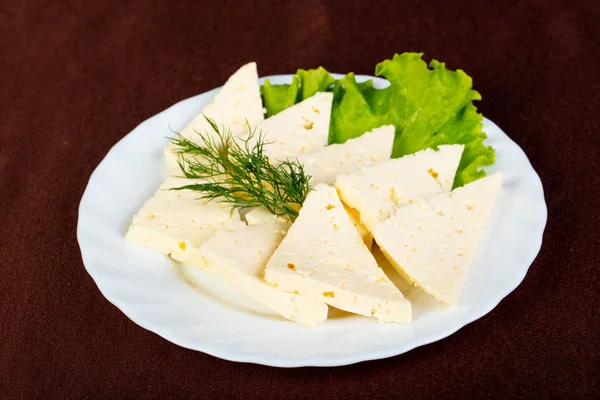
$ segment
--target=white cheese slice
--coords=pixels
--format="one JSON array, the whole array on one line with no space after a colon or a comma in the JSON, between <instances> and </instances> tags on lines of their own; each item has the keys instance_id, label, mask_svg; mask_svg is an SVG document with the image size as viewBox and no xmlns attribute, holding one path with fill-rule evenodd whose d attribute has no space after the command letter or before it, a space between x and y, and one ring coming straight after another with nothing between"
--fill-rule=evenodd
<instances>
[{"instance_id":1,"label":"white cheese slice","mask_svg":"<svg viewBox=\"0 0 600 400\"><path fill-rule=\"evenodd\" d=\"M382 161L389 160L391 155L394 138L395 129L393 125L388 125L377 128L358 137L347 141L342 144L334 144L327 146L320 150L307 154L302 154L297 157L299 161L303 164L306 172L312 177L311 181L313 184L322 183L333 185L338 175L342 174L355 172L362 167L370 166Z\"/></svg>"},{"instance_id":2,"label":"white cheese slice","mask_svg":"<svg viewBox=\"0 0 600 400\"><path fill-rule=\"evenodd\" d=\"M210 103L179 133L184 137L194 142L201 143L201 139L198 133L214 138L217 135L206 120L205 116L211 118L219 127L231 131L232 136L238 136L248 133L248 123L252 128L263 121L264 117L256 64L252 62L243 66L232 75L214 97ZM165 149L166 158L170 164L176 165L177 157L174 151L177 147L170 143Z\"/></svg>"},{"instance_id":3,"label":"white cheese slice","mask_svg":"<svg viewBox=\"0 0 600 400\"><path fill-rule=\"evenodd\" d=\"M211 266L211 269L230 283L260 303L286 318L306 326L313 326L323 323L327 317L328 307L324 302L296 294L284 292L265 282L264 277L265 266L268 260L282 240L289 227L288 220L275 216L264 209L254 209L246 215L247 224L239 220L230 221L199 247L201 254Z\"/></svg>"},{"instance_id":4,"label":"white cheese slice","mask_svg":"<svg viewBox=\"0 0 600 400\"><path fill-rule=\"evenodd\" d=\"M261 134L266 143L264 147L265 154L274 162L283 161L301 154L313 152L321 149L328 144L330 118L333 94L328 92L319 92L313 96L272 116L257 126L256 132ZM252 145L258 140L258 134L249 140Z\"/></svg>"},{"instance_id":5,"label":"white cheese slice","mask_svg":"<svg viewBox=\"0 0 600 400\"><path fill-rule=\"evenodd\" d=\"M355 227L362 238L366 246L370 249L372 248L373 238L372 233L366 229L360 220L360 215L357 210L351 208L345 205L344 204L344 208L350 218L351 221Z\"/></svg>"},{"instance_id":6,"label":"white cheese slice","mask_svg":"<svg viewBox=\"0 0 600 400\"><path fill-rule=\"evenodd\" d=\"M358 211L363 225L371 232L375 224L388 218L391 214L393 207L409 204L412 199L420 197L426 198L441 193L451 191L456 171L462 155L464 145L441 145L438 150L428 149L401 158L393 159L364 168L356 173L339 175L335 183L336 188L343 202Z\"/></svg>"},{"instance_id":7,"label":"white cheese slice","mask_svg":"<svg viewBox=\"0 0 600 400\"><path fill-rule=\"evenodd\" d=\"M128 240L153 249L169 256L178 261L204 267L205 263L199 252L199 245L209 238L215 231L234 218L239 218L237 211L232 214L230 205L221 203L216 200L207 203L198 199L198 193L190 190L168 190L172 188L194 183L199 181L183 178L169 177L160 187L153 197L147 200L135 215L126 236Z\"/></svg>"},{"instance_id":8,"label":"white cheese slice","mask_svg":"<svg viewBox=\"0 0 600 400\"><path fill-rule=\"evenodd\" d=\"M343 310L366 316L373 316L384 322L411 322L411 305L379 267L346 213L334 187L319 183L308 195L298 217L269 261L265 271L265 280L276 285L282 290L297 293L316 299Z\"/></svg>"},{"instance_id":9,"label":"white cheese slice","mask_svg":"<svg viewBox=\"0 0 600 400\"><path fill-rule=\"evenodd\" d=\"M388 259L405 279L418 286L438 300L450 304L457 304L486 225L492 212L502 184L502 174L498 173L466 185L448 193L443 193L425 200L416 200L411 204L395 210L391 218L376 225L373 232L375 239Z\"/></svg>"}]
</instances>

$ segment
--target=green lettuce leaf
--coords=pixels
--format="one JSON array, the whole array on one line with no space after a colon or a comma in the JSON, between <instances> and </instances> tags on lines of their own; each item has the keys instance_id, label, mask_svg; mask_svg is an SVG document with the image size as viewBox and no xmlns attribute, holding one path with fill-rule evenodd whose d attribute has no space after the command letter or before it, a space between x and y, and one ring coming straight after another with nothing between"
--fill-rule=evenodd
<instances>
[{"instance_id":1,"label":"green lettuce leaf","mask_svg":"<svg viewBox=\"0 0 600 400\"><path fill-rule=\"evenodd\" d=\"M267 111L265 117L269 117L274 115L295 104L296 104L300 87L300 79L296 74L292 79L292 84L272 85L268 78L265 82L261 89L263 104Z\"/></svg>"},{"instance_id":2,"label":"green lettuce leaf","mask_svg":"<svg viewBox=\"0 0 600 400\"><path fill-rule=\"evenodd\" d=\"M383 90L378 90L373 88L373 82L369 80L363 83L357 83L353 73L350 73L336 82L334 88L334 96L330 128L330 143L344 143L346 140L357 137L374 128L389 123L388 112L383 108L388 108L389 104L387 97L387 93Z\"/></svg>"},{"instance_id":3,"label":"green lettuce leaf","mask_svg":"<svg viewBox=\"0 0 600 400\"><path fill-rule=\"evenodd\" d=\"M331 85L335 83L335 79L322 66L316 69L306 70L299 69L296 74L300 80L300 94L297 100L299 102L313 96L318 92L327 91Z\"/></svg>"},{"instance_id":4,"label":"green lettuce leaf","mask_svg":"<svg viewBox=\"0 0 600 400\"><path fill-rule=\"evenodd\" d=\"M263 100L263 104L267 111L266 116L268 118L301 101L314 95L318 92L326 91L336 81L322 66L316 69L306 70L299 69L292 79L292 84L284 84L274 85L267 79L265 83L261 88L261 92Z\"/></svg>"},{"instance_id":5,"label":"green lettuce leaf","mask_svg":"<svg viewBox=\"0 0 600 400\"><path fill-rule=\"evenodd\" d=\"M428 148L435 148L443 144L465 144L465 149L455 178L454 187L458 187L485 176L485 172L480 168L495 163L495 154L493 148L482 143L487 137L482 131L482 117L472 103L481 99L480 93L472 89L472 79L461 70L453 71L447 69L444 64L433 59L428 66L422 59L422 53L403 53L376 65L375 75L385 77L391 85L384 89L374 89L371 81L357 83L352 72L336 82L323 68L306 71L298 71L299 92L296 97L297 102L329 88L333 82L334 98L330 129L330 143L341 143L382 125L391 124L395 126L396 132L392 156L399 157ZM278 112L295 103L278 100L273 96L271 103L281 101L272 108ZM271 95L264 90L263 95L265 99ZM268 111L270 105L265 102Z\"/></svg>"}]
</instances>

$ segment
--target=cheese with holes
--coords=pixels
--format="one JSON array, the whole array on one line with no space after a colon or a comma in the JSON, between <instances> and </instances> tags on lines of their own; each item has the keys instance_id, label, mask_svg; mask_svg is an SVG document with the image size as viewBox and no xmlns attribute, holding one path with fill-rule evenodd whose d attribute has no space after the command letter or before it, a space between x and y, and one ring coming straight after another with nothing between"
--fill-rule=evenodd
<instances>
[{"instance_id":1,"label":"cheese with holes","mask_svg":"<svg viewBox=\"0 0 600 400\"><path fill-rule=\"evenodd\" d=\"M257 134L249 140L251 145L257 142L259 132L265 141L264 152L273 162L284 161L301 154L313 152L321 149L328 144L330 118L333 94L328 92L320 92L309 98L284 110L266 120L257 126Z\"/></svg>"},{"instance_id":2,"label":"cheese with holes","mask_svg":"<svg viewBox=\"0 0 600 400\"><path fill-rule=\"evenodd\" d=\"M329 185L319 184L308 195L298 217L269 261L265 271L265 280L276 285L282 290L297 293L326 303L337 308L361 315L378 318L381 322L411 322L411 305L378 266L373 256L367 247L345 211L335 189Z\"/></svg>"},{"instance_id":3,"label":"cheese with holes","mask_svg":"<svg viewBox=\"0 0 600 400\"><path fill-rule=\"evenodd\" d=\"M394 137L395 128L391 125L387 125L375 129L356 138L347 140L344 144L334 144L327 146L320 150L312 153L299 155L297 158L303 164L307 174L312 177L311 181L313 184L322 183L333 185L338 175L342 174L355 172L362 167L369 166L390 159Z\"/></svg>"},{"instance_id":4,"label":"cheese with holes","mask_svg":"<svg viewBox=\"0 0 600 400\"><path fill-rule=\"evenodd\" d=\"M209 239L201 245L200 252L215 273L223 277L230 283L260 303L289 320L308 326L313 326L323 323L327 317L328 307L323 301L318 300L296 294L284 292L265 282L264 275L266 263L282 240L289 227L289 220L273 215L265 209L254 209L245 216L248 223L238 220L231 221L218 231Z\"/></svg>"},{"instance_id":5,"label":"cheese with holes","mask_svg":"<svg viewBox=\"0 0 600 400\"><path fill-rule=\"evenodd\" d=\"M359 212L361 221L370 232L377 223L386 219L390 216L394 206L402 206L410 203L412 199L421 197L426 198L444 192L449 192L452 188L454 177L462 155L464 145L441 145L438 150L428 149L401 158L393 159L364 168L355 173L338 176L335 185L343 202Z\"/></svg>"},{"instance_id":6,"label":"cheese with holes","mask_svg":"<svg viewBox=\"0 0 600 400\"><path fill-rule=\"evenodd\" d=\"M438 300L450 304L457 304L479 244L501 189L502 174L498 173L473 182L448 193L443 193L425 200L416 200L411 204L396 210L391 218L376 225L373 233L376 241L388 259L405 279L418 286Z\"/></svg>"},{"instance_id":7,"label":"cheese with holes","mask_svg":"<svg viewBox=\"0 0 600 400\"><path fill-rule=\"evenodd\" d=\"M264 117L256 64L252 62L243 66L231 76L206 107L179 133L184 137L197 143L201 143L200 134L215 138L216 134L204 116L211 118L219 127L231 131L232 136L239 136L248 133L248 125L254 127L263 121ZM170 164L176 165L177 157L175 152L176 146L171 143L165 149L165 154Z\"/></svg>"},{"instance_id":8,"label":"cheese with holes","mask_svg":"<svg viewBox=\"0 0 600 400\"><path fill-rule=\"evenodd\" d=\"M153 197L147 200L135 215L126 236L129 241L151 248L169 256L181 262L202 266L206 265L199 252L199 246L212 235L215 231L234 218L239 218L237 212L231 213L231 206L216 200L207 203L198 199L199 193L189 190L169 190L169 189L199 182L195 180L175 177L169 177L160 187Z\"/></svg>"}]
</instances>

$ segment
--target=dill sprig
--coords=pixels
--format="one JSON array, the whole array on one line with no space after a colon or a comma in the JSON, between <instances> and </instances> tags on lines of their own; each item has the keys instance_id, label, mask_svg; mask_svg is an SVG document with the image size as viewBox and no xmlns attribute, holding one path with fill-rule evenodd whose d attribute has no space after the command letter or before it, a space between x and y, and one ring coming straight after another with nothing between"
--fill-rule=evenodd
<instances>
[{"instance_id":1,"label":"dill sprig","mask_svg":"<svg viewBox=\"0 0 600 400\"><path fill-rule=\"evenodd\" d=\"M184 177L203 181L175 188L171 190L192 190L200 193L200 199L207 201L215 200L232 204L232 209L264 207L274 214L289 216L293 221L298 215L298 211L310 190L310 176L306 174L303 165L296 160L288 160L273 164L264 152L265 141L263 135L249 128L249 135L244 138L233 137L229 130L222 132L213 120L205 116L216 135L203 135L198 132L201 141L196 143L178 134L171 142L176 146L175 151L178 155L178 163Z\"/></svg>"}]
</instances>

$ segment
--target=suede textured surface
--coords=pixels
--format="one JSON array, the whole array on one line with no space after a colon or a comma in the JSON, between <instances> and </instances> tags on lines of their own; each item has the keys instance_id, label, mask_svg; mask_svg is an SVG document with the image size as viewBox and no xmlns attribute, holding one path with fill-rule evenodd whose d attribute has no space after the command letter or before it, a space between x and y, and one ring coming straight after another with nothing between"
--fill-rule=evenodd
<instances>
[{"instance_id":1,"label":"suede textured surface","mask_svg":"<svg viewBox=\"0 0 600 400\"><path fill-rule=\"evenodd\" d=\"M46 1L4 0L0 2L0 399L225 399L348 398L371 399L600 398L600 202L600 1L416 1L349 2L312 0L286 2L220 1ZM484 99L477 107L507 132L523 149L542 178L550 214L542 248L523 283L489 314L446 339L393 358L337 368L280 369L228 362L178 347L135 325L105 299L84 269L75 236L78 204L90 175L107 151L136 125L178 101L220 85L240 64L257 60L261 76L323 66L333 72L373 73L376 62L403 51L424 51L426 59L437 58L470 74Z\"/></svg>"}]
</instances>

